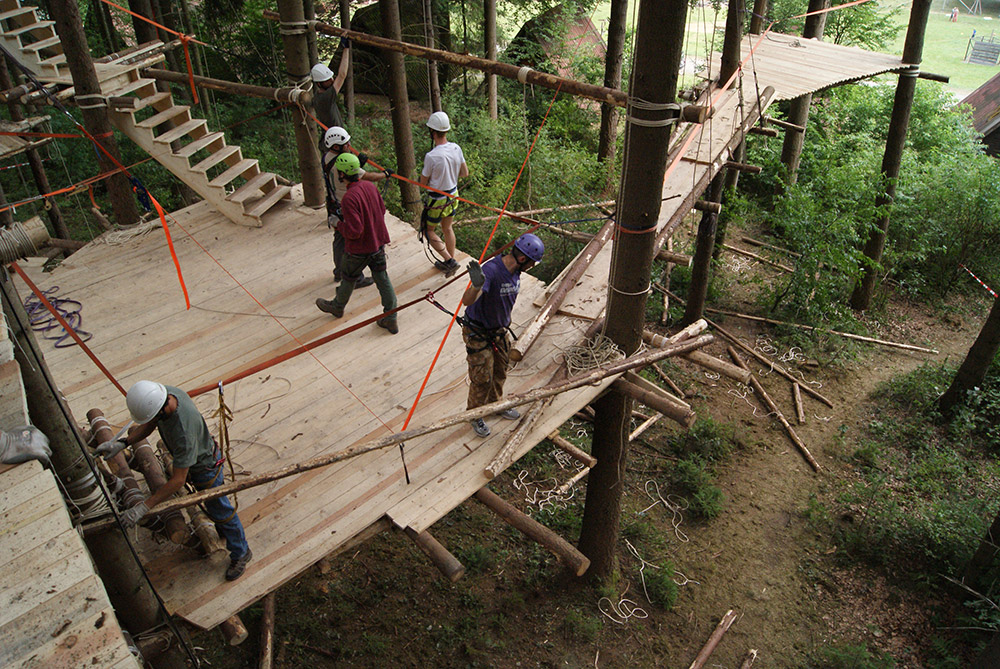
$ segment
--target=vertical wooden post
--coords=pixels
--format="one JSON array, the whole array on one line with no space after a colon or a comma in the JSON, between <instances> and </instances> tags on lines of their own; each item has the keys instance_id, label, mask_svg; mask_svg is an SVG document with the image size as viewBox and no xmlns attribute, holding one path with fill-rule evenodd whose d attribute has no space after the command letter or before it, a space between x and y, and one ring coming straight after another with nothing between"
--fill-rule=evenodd
<instances>
[{"instance_id":1,"label":"vertical wooden post","mask_svg":"<svg viewBox=\"0 0 1000 669\"><path fill-rule=\"evenodd\" d=\"M263 598L263 611L261 621L259 651L259 661L258 665L259 669L273 669L274 628L275 622L275 592L271 592Z\"/></svg>"},{"instance_id":2,"label":"vertical wooden post","mask_svg":"<svg viewBox=\"0 0 1000 669\"><path fill-rule=\"evenodd\" d=\"M616 260L611 269L611 293L608 301L605 334L629 355L640 347L656 230L655 225L660 209L670 130L670 125L648 127L628 122L624 165L617 210L620 233L615 237ZM592 453L599 461L590 474L579 549L592 561L590 573L599 578L612 573L620 519L621 498L623 494L631 400L613 388L594 403L596 414ZM656 104L675 102L679 67L685 27L687 4L685 0L640 3L630 97ZM651 121L661 120L665 114L629 106L625 117Z\"/></svg>"},{"instance_id":3,"label":"vertical wooden post","mask_svg":"<svg viewBox=\"0 0 1000 669\"><path fill-rule=\"evenodd\" d=\"M151 24L133 16L132 21L137 44L141 44L159 39L156 28ZM147 17L153 17L153 12L150 0L129 0L128 5L130 10L135 13Z\"/></svg>"},{"instance_id":4,"label":"vertical wooden post","mask_svg":"<svg viewBox=\"0 0 1000 669\"><path fill-rule=\"evenodd\" d=\"M302 0L278 0L283 46L289 82L294 85L304 80L309 76L311 67L309 56L304 10ZM303 192L304 203L308 206L318 208L326 201L317 147L314 139L316 131L315 125L311 118L306 116L301 106L295 105L292 109L292 113Z\"/></svg>"},{"instance_id":5,"label":"vertical wooden post","mask_svg":"<svg viewBox=\"0 0 1000 669\"><path fill-rule=\"evenodd\" d=\"M793 185L797 179L797 172L804 142L804 132L786 131L784 137L781 156L781 161L785 168L785 181L787 185ZM811 92L791 100L787 121L805 127L808 121L812 97ZM809 38L822 39L827 13L809 15L806 18L802 37ZM809 0L807 12L811 14L829 7L831 0Z\"/></svg>"},{"instance_id":6,"label":"vertical wooden post","mask_svg":"<svg viewBox=\"0 0 1000 669\"><path fill-rule=\"evenodd\" d=\"M621 88L622 63L628 0L612 0L609 20L604 79L604 86L615 89ZM604 163L607 170L607 180L605 191L612 191L615 161L618 118L615 106L606 102L601 104L601 124L599 134L598 159Z\"/></svg>"},{"instance_id":7,"label":"vertical wooden post","mask_svg":"<svg viewBox=\"0 0 1000 669\"><path fill-rule=\"evenodd\" d=\"M881 170L884 191L875 199L878 219L865 245L864 252L868 262L862 269L862 277L850 298L850 308L862 312L869 307L874 291L889 224L888 206L894 199L908 127L919 69L915 68L899 74ZM917 66L921 61L926 27L932 0L913 0L902 58L903 63Z\"/></svg>"},{"instance_id":8,"label":"vertical wooden post","mask_svg":"<svg viewBox=\"0 0 1000 669\"><path fill-rule=\"evenodd\" d=\"M312 64L319 62L318 48L316 31L314 27L309 27L307 34L307 39L309 58L309 62ZM315 21L316 17L315 10L315 4L314 0L303 0L303 9L305 18L307 22Z\"/></svg>"},{"instance_id":9,"label":"vertical wooden post","mask_svg":"<svg viewBox=\"0 0 1000 669\"><path fill-rule=\"evenodd\" d=\"M120 162L120 153L108 119L106 103L102 104L101 90L82 25L77 2L70 0L51 0L52 15L70 70L77 100L81 107L84 126L111 155ZM131 187L124 174L119 173L109 177L106 181L115 220L119 225L132 225L138 220L138 211ZM98 161L101 172L115 170L117 165L103 151L99 151Z\"/></svg>"},{"instance_id":10,"label":"vertical wooden post","mask_svg":"<svg viewBox=\"0 0 1000 669\"><path fill-rule=\"evenodd\" d=\"M485 59L495 61L497 56L496 39L496 0L484 0L484 43ZM498 116L497 80L495 75L486 73L487 91L487 106L491 119L497 120Z\"/></svg>"},{"instance_id":11,"label":"vertical wooden post","mask_svg":"<svg viewBox=\"0 0 1000 669\"><path fill-rule=\"evenodd\" d=\"M353 67L353 56L350 61L347 76L342 89L346 110L348 126L352 126L355 121L355 101ZM339 0L339 4L341 21L341 27L345 29L351 29L351 13L350 0Z\"/></svg>"},{"instance_id":12,"label":"vertical wooden post","mask_svg":"<svg viewBox=\"0 0 1000 669\"><path fill-rule=\"evenodd\" d=\"M426 63L428 74L429 98L430 106L432 111L442 111L440 86L438 75L437 62L433 60L428 59ZM434 15L432 5L432 0L423 0L424 31L425 41L425 45L429 48L436 48L435 39L435 28L433 19Z\"/></svg>"},{"instance_id":13,"label":"vertical wooden post","mask_svg":"<svg viewBox=\"0 0 1000 669\"><path fill-rule=\"evenodd\" d=\"M683 323L689 325L702 317L710 278L710 272L715 242L718 214L706 209L702 214L697 234L695 252L692 264L692 275ZM724 85L738 68L741 58L743 0L729 0L719 80L719 86ZM724 183L726 178L724 172L719 172L711 181L706 199L710 202L721 202Z\"/></svg>"},{"instance_id":14,"label":"vertical wooden post","mask_svg":"<svg viewBox=\"0 0 1000 669\"><path fill-rule=\"evenodd\" d=\"M769 6L768 0L755 0L753 10L748 30L748 34L758 35L762 33L765 19Z\"/></svg>"},{"instance_id":15,"label":"vertical wooden post","mask_svg":"<svg viewBox=\"0 0 1000 669\"><path fill-rule=\"evenodd\" d=\"M404 177L411 178L415 169L415 160L409 114L408 96L404 57L402 53L391 51L385 51L384 56L389 66L390 76L390 87L389 94L392 112L394 143L397 161L397 173ZM402 41L400 18L398 0L379 0L379 5L384 35L393 40ZM419 194L416 186L406 181L398 179L403 206L414 214L419 206Z\"/></svg>"}]
</instances>

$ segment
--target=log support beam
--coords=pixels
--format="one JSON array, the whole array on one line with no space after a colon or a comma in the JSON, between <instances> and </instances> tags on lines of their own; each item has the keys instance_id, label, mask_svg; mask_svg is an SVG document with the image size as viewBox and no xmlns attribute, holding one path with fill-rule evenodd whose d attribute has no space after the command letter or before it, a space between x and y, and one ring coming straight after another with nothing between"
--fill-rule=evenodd
<instances>
[{"instance_id":1,"label":"log support beam","mask_svg":"<svg viewBox=\"0 0 1000 669\"><path fill-rule=\"evenodd\" d=\"M465 573L465 568L454 555L449 552L442 544L427 531L418 532L412 528L408 527L404 531L407 537L411 539L430 560L443 576L453 583L459 580Z\"/></svg>"}]
</instances>

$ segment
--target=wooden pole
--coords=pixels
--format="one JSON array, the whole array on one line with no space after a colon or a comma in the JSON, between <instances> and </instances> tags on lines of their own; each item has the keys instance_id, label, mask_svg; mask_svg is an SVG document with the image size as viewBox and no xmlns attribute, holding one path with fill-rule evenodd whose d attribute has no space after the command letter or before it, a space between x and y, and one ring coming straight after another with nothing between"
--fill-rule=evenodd
<instances>
[{"instance_id":1,"label":"wooden pole","mask_svg":"<svg viewBox=\"0 0 1000 669\"><path fill-rule=\"evenodd\" d=\"M347 122L350 126L354 126L355 118L354 66L353 56L349 63L348 73L342 89L347 115ZM351 11L350 0L339 0L339 4L341 27L349 31L351 27Z\"/></svg>"},{"instance_id":2,"label":"wooden pole","mask_svg":"<svg viewBox=\"0 0 1000 669\"><path fill-rule=\"evenodd\" d=\"M239 645L245 641L249 636L249 632L239 616L235 614L218 625L220 630L226 640L228 645L233 646Z\"/></svg>"},{"instance_id":3,"label":"wooden pole","mask_svg":"<svg viewBox=\"0 0 1000 669\"><path fill-rule=\"evenodd\" d=\"M151 493L154 493L167 483L167 478L151 444L146 439L133 446L133 462L144 478ZM186 544L190 538L191 532L178 510L161 514L157 514L164 525L164 533L172 543L182 545Z\"/></svg>"},{"instance_id":4,"label":"wooden pole","mask_svg":"<svg viewBox=\"0 0 1000 669\"><path fill-rule=\"evenodd\" d=\"M352 446L332 454L326 454L262 474L245 477L240 480L198 492L181 499L168 500L153 508L152 512L161 513L186 507L339 462L370 452L381 450L408 440L486 416L588 385L593 385L604 379L700 348L714 341L714 336L706 334L680 343L671 348L644 351L598 369L520 394L511 394L496 402L454 414L431 424L392 434L377 439ZM98 532L113 526L114 522L98 521L84 525L85 532Z\"/></svg>"},{"instance_id":5,"label":"wooden pole","mask_svg":"<svg viewBox=\"0 0 1000 669\"><path fill-rule=\"evenodd\" d=\"M500 516L503 520L543 546L550 551L568 568L577 576L582 576L589 568L591 561L562 537L523 513L485 487L475 493L475 498Z\"/></svg>"},{"instance_id":6,"label":"wooden pole","mask_svg":"<svg viewBox=\"0 0 1000 669\"><path fill-rule=\"evenodd\" d=\"M195 75L193 79L196 86L203 88L235 94L268 99L280 102L297 102L307 106L311 101L312 95L308 92L299 91L294 87L274 88L245 84ZM141 70L142 76L162 81L187 85L191 79L187 74L174 72L156 68L146 68Z\"/></svg>"},{"instance_id":7,"label":"wooden pole","mask_svg":"<svg viewBox=\"0 0 1000 669\"><path fill-rule=\"evenodd\" d=\"M819 472L821 468L777 406L767 393L755 376L751 376L751 384L755 392L767 407L775 416L785 429L794 445L799 449L803 456L815 471ZM733 347L729 346L727 351L737 365L746 368L746 364Z\"/></svg>"},{"instance_id":8,"label":"wooden pole","mask_svg":"<svg viewBox=\"0 0 1000 669\"><path fill-rule=\"evenodd\" d=\"M764 22L768 9L769 4L768 0L755 0L752 14L748 31L751 34L757 35L762 34Z\"/></svg>"},{"instance_id":9,"label":"wooden pole","mask_svg":"<svg viewBox=\"0 0 1000 669\"><path fill-rule=\"evenodd\" d=\"M657 413L648 418L644 421L631 432L628 437L628 441L632 442L654 424L660 420L664 415Z\"/></svg>"},{"instance_id":10,"label":"wooden pole","mask_svg":"<svg viewBox=\"0 0 1000 669\"><path fill-rule=\"evenodd\" d=\"M689 429L694 423L696 419L696 415L692 410L673 403L661 396L622 379L618 379L612 385L616 390L657 411L670 418L682 426Z\"/></svg>"},{"instance_id":11,"label":"wooden pole","mask_svg":"<svg viewBox=\"0 0 1000 669\"><path fill-rule=\"evenodd\" d=\"M263 598L263 611L261 621L260 647L258 669L273 669L274 631L276 610L275 593L271 592Z\"/></svg>"},{"instance_id":12,"label":"wooden pole","mask_svg":"<svg viewBox=\"0 0 1000 669\"><path fill-rule=\"evenodd\" d=\"M484 0L483 10L484 14L484 45L485 61L495 62L497 54L496 39L496 0ZM498 116L497 81L494 73L487 72L486 78L487 92L487 109L491 119L496 120Z\"/></svg>"},{"instance_id":13,"label":"wooden pole","mask_svg":"<svg viewBox=\"0 0 1000 669\"><path fill-rule=\"evenodd\" d=\"M452 583L458 581L464 574L466 570L456 557L451 553L427 531L419 532L408 526L404 532L428 557L437 569Z\"/></svg>"},{"instance_id":14,"label":"wooden pole","mask_svg":"<svg viewBox=\"0 0 1000 669\"><path fill-rule=\"evenodd\" d=\"M701 669L705 664L726 632L732 625L735 621L737 616L733 610L729 610L722 618L704 646L688 669Z\"/></svg>"},{"instance_id":15,"label":"wooden pole","mask_svg":"<svg viewBox=\"0 0 1000 669\"><path fill-rule=\"evenodd\" d=\"M758 653L757 649L750 649L744 659L740 666L740 669L751 669L757 657Z\"/></svg>"},{"instance_id":16,"label":"wooden pole","mask_svg":"<svg viewBox=\"0 0 1000 669\"><path fill-rule=\"evenodd\" d=\"M639 4L632 78L629 89L629 100L643 100L642 106L630 105L627 112L626 138L617 217L618 233L615 238L604 334L629 356L639 349L651 276L652 260L659 243L657 228L672 124L663 125L667 115L655 108L675 103L687 12L686 0L664 0L660 2L643 2ZM594 403L595 417L592 454L599 460L588 478L587 495L579 547L593 562L592 576L607 577L614 569L624 482L632 399L613 388Z\"/></svg>"},{"instance_id":17,"label":"wooden pole","mask_svg":"<svg viewBox=\"0 0 1000 669\"><path fill-rule=\"evenodd\" d=\"M903 63L913 64L913 69L899 73L881 169L881 183L885 190L876 198L875 207L878 217L864 247L864 254L869 262L862 266L862 277L850 298L850 308L859 311L867 310L873 296L882 258L890 217L890 204L894 201L896 189L916 86L916 81L922 56L926 27L931 7L931 0L913 0L902 57Z\"/></svg>"},{"instance_id":18,"label":"wooden pole","mask_svg":"<svg viewBox=\"0 0 1000 669\"><path fill-rule=\"evenodd\" d=\"M534 319L511 348L509 355L512 361L517 362L521 360L536 340L544 328L556 313L570 291L575 288L580 278L600 252L613 233L615 224L614 220L608 220L573 262L572 266L564 275Z\"/></svg>"},{"instance_id":19,"label":"wooden pole","mask_svg":"<svg viewBox=\"0 0 1000 669\"><path fill-rule=\"evenodd\" d=\"M303 189L304 205L318 209L325 201L325 191L318 152L314 138L316 134L316 128L312 118L306 115L302 107L295 105L292 109L292 114L300 173ZM294 86L307 79L311 70L304 10L302 0L278 0L281 26L281 34L289 83Z\"/></svg>"},{"instance_id":20,"label":"wooden pole","mask_svg":"<svg viewBox=\"0 0 1000 669\"><path fill-rule=\"evenodd\" d=\"M734 253L748 257L770 266L788 273L794 273L795 269L791 267L777 263L754 253L726 244L722 244L722 247Z\"/></svg>"},{"instance_id":21,"label":"wooden pole","mask_svg":"<svg viewBox=\"0 0 1000 669\"><path fill-rule=\"evenodd\" d=\"M441 99L441 94L436 61L427 59L426 64L428 75L429 99L431 111L438 111L442 110ZM425 45L429 48L435 48L435 35L436 29L434 23L434 16L432 4L432 0L423 0L424 28L424 33Z\"/></svg>"},{"instance_id":22,"label":"wooden pole","mask_svg":"<svg viewBox=\"0 0 1000 669\"><path fill-rule=\"evenodd\" d=\"M137 44L142 44L153 41L159 41L159 36L155 27L148 22L136 17L132 16L131 17ZM153 14L152 7L150 0L129 0L128 5L131 11L135 13L148 18L152 18Z\"/></svg>"},{"instance_id":23,"label":"wooden pole","mask_svg":"<svg viewBox=\"0 0 1000 669\"><path fill-rule=\"evenodd\" d=\"M108 461L109 467L115 475L123 481L126 491L123 495L123 506L127 508L138 505L145 499L133 472L129 466L122 452L120 452ZM114 438L114 432L101 410L95 408L88 411L86 415L90 425L95 444L101 444Z\"/></svg>"},{"instance_id":24,"label":"wooden pole","mask_svg":"<svg viewBox=\"0 0 1000 669\"><path fill-rule=\"evenodd\" d=\"M749 382L750 374L749 372L718 358L704 353L700 351L695 351L683 357L689 361L712 371L742 383L746 384Z\"/></svg>"},{"instance_id":25,"label":"wooden pole","mask_svg":"<svg viewBox=\"0 0 1000 669\"><path fill-rule=\"evenodd\" d=\"M628 4L627 0L611 0L605 61L604 87L615 90L620 89ZM605 190L611 191L614 186L615 162L617 139L618 115L614 105L604 101L601 105L601 122L599 134L598 159L605 164L608 176Z\"/></svg>"},{"instance_id":26,"label":"wooden pole","mask_svg":"<svg viewBox=\"0 0 1000 669\"><path fill-rule=\"evenodd\" d=\"M538 418L551 403L552 397L536 402L529 408L516 429L507 440L499 452L484 469L484 475L491 480L510 464L512 456L531 429Z\"/></svg>"},{"instance_id":27,"label":"wooden pole","mask_svg":"<svg viewBox=\"0 0 1000 669\"><path fill-rule=\"evenodd\" d=\"M666 372L657 365L651 365L651 367L654 371L671 389L676 395L683 398L685 395L684 391L666 374Z\"/></svg>"},{"instance_id":28,"label":"wooden pole","mask_svg":"<svg viewBox=\"0 0 1000 669\"><path fill-rule=\"evenodd\" d=\"M795 407L798 424L805 424L806 420L801 394L801 385L797 382L792 384L792 389L793 403Z\"/></svg>"},{"instance_id":29,"label":"wooden pole","mask_svg":"<svg viewBox=\"0 0 1000 669\"><path fill-rule=\"evenodd\" d=\"M688 291L688 299L682 323L692 323L701 318L703 314L710 280L712 255L715 243L718 215L710 211L705 211L700 220L697 233L692 268L691 279ZM712 203L718 203L721 199L724 176L721 172L712 179L709 187L708 198ZM735 14L733 5L738 4L740 0L730 0L729 15ZM727 20L727 30L729 25Z\"/></svg>"},{"instance_id":30,"label":"wooden pole","mask_svg":"<svg viewBox=\"0 0 1000 669\"><path fill-rule=\"evenodd\" d=\"M505 212L505 215L512 217L522 217L555 212L566 211L589 207L597 208L610 206L616 204L616 200L609 200L605 201L592 203L584 203L552 207L514 212ZM461 225L487 221L494 221L497 217L494 215L489 216L458 220L454 225Z\"/></svg>"},{"instance_id":31,"label":"wooden pole","mask_svg":"<svg viewBox=\"0 0 1000 669\"><path fill-rule=\"evenodd\" d=\"M560 435L557 431L554 431L546 437L555 445L568 455L589 468L594 467L597 462L596 458L577 447Z\"/></svg>"},{"instance_id":32,"label":"wooden pole","mask_svg":"<svg viewBox=\"0 0 1000 669\"><path fill-rule=\"evenodd\" d=\"M411 179L416 167L410 121L406 75L403 52L385 51L383 55L388 67L390 75L389 97L391 106L394 144L397 162L397 174ZM389 41L401 42L402 38L398 0L378 0L383 33L388 36ZM408 181L398 179L402 204L410 213L417 213L419 206L419 195L417 187Z\"/></svg>"}]
</instances>

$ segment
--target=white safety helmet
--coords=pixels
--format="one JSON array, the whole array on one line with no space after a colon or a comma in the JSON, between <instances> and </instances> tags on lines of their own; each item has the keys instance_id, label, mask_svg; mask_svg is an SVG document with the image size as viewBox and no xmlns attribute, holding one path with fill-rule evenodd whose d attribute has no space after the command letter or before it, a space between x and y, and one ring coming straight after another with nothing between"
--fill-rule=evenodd
<instances>
[{"instance_id":1,"label":"white safety helmet","mask_svg":"<svg viewBox=\"0 0 1000 669\"><path fill-rule=\"evenodd\" d=\"M167 400L167 391L163 384L146 380L141 380L132 385L126 396L126 403L133 420L138 424L145 424L152 420L160 412Z\"/></svg>"},{"instance_id":2,"label":"white safety helmet","mask_svg":"<svg viewBox=\"0 0 1000 669\"><path fill-rule=\"evenodd\" d=\"M334 78L334 73L328 66L322 63L319 63L311 68L311 77L313 82L316 83L324 82Z\"/></svg>"},{"instance_id":3,"label":"white safety helmet","mask_svg":"<svg viewBox=\"0 0 1000 669\"><path fill-rule=\"evenodd\" d=\"M450 121L448 115L442 111L438 111L431 114L426 123L426 126L432 130L440 132L446 132L450 130Z\"/></svg>"},{"instance_id":4,"label":"white safety helmet","mask_svg":"<svg viewBox=\"0 0 1000 669\"><path fill-rule=\"evenodd\" d=\"M325 132L324 139L324 145L327 150L331 149L336 145L343 146L350 142L351 138L347 131L343 128L338 126L332 126Z\"/></svg>"}]
</instances>

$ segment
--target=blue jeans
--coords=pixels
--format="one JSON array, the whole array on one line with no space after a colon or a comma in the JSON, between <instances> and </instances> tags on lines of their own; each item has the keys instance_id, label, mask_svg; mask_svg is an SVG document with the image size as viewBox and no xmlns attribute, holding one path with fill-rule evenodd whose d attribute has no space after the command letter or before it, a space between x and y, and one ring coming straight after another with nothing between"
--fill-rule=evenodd
<instances>
[{"instance_id":1,"label":"blue jeans","mask_svg":"<svg viewBox=\"0 0 1000 669\"><path fill-rule=\"evenodd\" d=\"M249 549L246 539L244 529L232 505L226 496L204 502L204 507L207 514L215 523L219 534L224 538L232 560L236 560L244 556ZM220 466L213 470L190 470L188 475L189 479L196 489L203 490L220 486L224 483L224 468Z\"/></svg>"}]
</instances>

